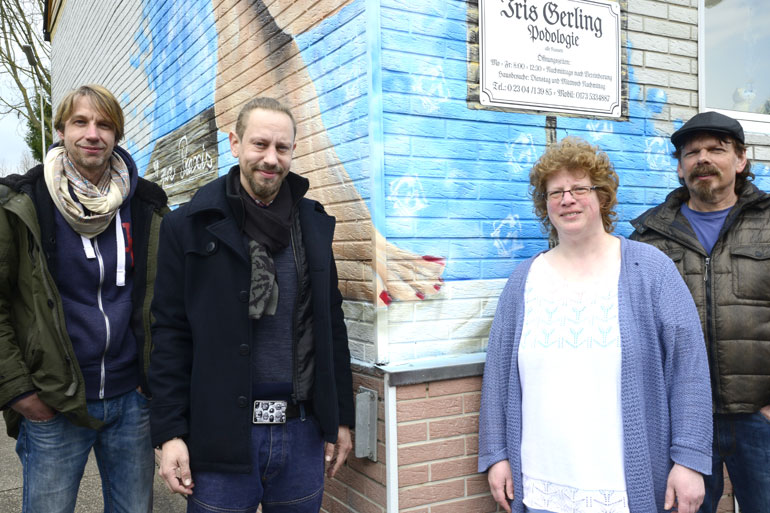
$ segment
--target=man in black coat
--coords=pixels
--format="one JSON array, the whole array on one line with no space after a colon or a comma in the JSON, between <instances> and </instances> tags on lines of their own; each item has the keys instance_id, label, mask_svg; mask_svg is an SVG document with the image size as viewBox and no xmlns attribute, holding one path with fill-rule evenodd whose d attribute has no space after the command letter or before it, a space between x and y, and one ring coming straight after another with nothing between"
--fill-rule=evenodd
<instances>
[{"instance_id":1,"label":"man in black coat","mask_svg":"<svg viewBox=\"0 0 770 513\"><path fill-rule=\"evenodd\" d=\"M150 381L154 394L151 409L152 443L162 448L160 473L172 491L189 495L188 511L255 510L261 504L264 513L282 511L291 504L291 511L319 512L323 493L324 459L331 478L344 462L352 446L349 427L354 421L350 357L332 248L334 218L326 214L319 203L304 198L310 182L289 171L295 144L296 126L290 111L275 99L260 97L245 104L229 137L232 153L240 161L228 174L201 188L190 202L168 215L162 224L155 297L152 305L154 350L151 358Z\"/></svg>"}]
</instances>

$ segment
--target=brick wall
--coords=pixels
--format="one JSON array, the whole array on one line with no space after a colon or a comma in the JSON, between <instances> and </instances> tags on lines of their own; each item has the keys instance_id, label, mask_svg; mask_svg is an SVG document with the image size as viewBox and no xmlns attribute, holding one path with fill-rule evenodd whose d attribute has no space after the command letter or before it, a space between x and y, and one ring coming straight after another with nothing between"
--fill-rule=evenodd
<instances>
[{"instance_id":1,"label":"brick wall","mask_svg":"<svg viewBox=\"0 0 770 513\"><path fill-rule=\"evenodd\" d=\"M360 386L377 391L378 395L377 450L377 461L373 462L366 458L353 458L354 452L335 478L326 480L325 493L322 510L325 513L383 513L387 512L386 487L386 447L384 403L384 382L381 373L375 374L360 371L353 374L353 390L357 391ZM354 444L356 434L353 430Z\"/></svg>"},{"instance_id":2,"label":"brick wall","mask_svg":"<svg viewBox=\"0 0 770 513\"><path fill-rule=\"evenodd\" d=\"M385 513L387 506L387 474L396 464L398 512L414 513L477 513L497 511L497 506L489 493L486 475L476 473L478 446L478 415L480 400L481 376L426 382L394 387L396 416L395 425L396 462L387 460L384 378L382 372L369 370L354 371L354 390L360 386L379 391L378 422L378 459L376 463L364 458L351 458L335 479L327 481L323 506L324 513Z\"/></svg>"},{"instance_id":3,"label":"brick wall","mask_svg":"<svg viewBox=\"0 0 770 513\"><path fill-rule=\"evenodd\" d=\"M478 414L480 402L481 377L471 377L397 387L398 463L399 511L418 513L439 513L496 511L496 504L489 493L486 476L476 472L478 448Z\"/></svg>"}]
</instances>

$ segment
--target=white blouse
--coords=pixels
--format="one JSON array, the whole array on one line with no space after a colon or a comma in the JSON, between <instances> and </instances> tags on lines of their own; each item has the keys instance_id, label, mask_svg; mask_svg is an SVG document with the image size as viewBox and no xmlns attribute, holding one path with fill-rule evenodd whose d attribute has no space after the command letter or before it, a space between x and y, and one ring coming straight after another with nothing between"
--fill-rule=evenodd
<instances>
[{"instance_id":1,"label":"white blouse","mask_svg":"<svg viewBox=\"0 0 770 513\"><path fill-rule=\"evenodd\" d=\"M564 280L541 255L533 263L527 279L525 291L525 316L518 356L518 363L522 393L522 434L521 455L523 478L523 501L528 507L562 513L629 513L624 470L620 385L621 375L621 345L618 316L618 285L620 261L600 279L589 283L574 283Z\"/></svg>"}]
</instances>

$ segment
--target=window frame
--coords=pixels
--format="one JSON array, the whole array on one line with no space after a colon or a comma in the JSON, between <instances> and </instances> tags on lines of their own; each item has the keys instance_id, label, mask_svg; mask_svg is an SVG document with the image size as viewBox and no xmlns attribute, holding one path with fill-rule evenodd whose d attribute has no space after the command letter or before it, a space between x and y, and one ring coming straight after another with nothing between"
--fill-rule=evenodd
<instances>
[{"instance_id":1,"label":"window frame","mask_svg":"<svg viewBox=\"0 0 770 513\"><path fill-rule=\"evenodd\" d=\"M705 25L705 0L698 0L698 102L699 112L714 111L724 114L738 120L746 132L751 132L763 134L770 134L770 114L751 113L726 109L712 108L706 104L706 93L707 87L706 83L705 64L706 47L705 40L706 36Z\"/></svg>"}]
</instances>

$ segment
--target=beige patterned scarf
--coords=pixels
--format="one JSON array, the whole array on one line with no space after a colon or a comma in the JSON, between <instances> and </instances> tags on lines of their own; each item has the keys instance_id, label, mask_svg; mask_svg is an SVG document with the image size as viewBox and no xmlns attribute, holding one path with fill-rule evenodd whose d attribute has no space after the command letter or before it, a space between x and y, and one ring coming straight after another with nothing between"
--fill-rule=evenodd
<instances>
[{"instance_id":1,"label":"beige patterned scarf","mask_svg":"<svg viewBox=\"0 0 770 513\"><path fill-rule=\"evenodd\" d=\"M50 150L46 156L44 167L44 177L49 192L58 210L75 232L89 239L97 236L105 230L130 192L130 178L126 164L117 153L112 153L109 172L105 172L97 184L92 184L79 173L70 160L63 146L59 146ZM70 185L77 198L77 202L70 193ZM90 213L85 213L84 207Z\"/></svg>"}]
</instances>

